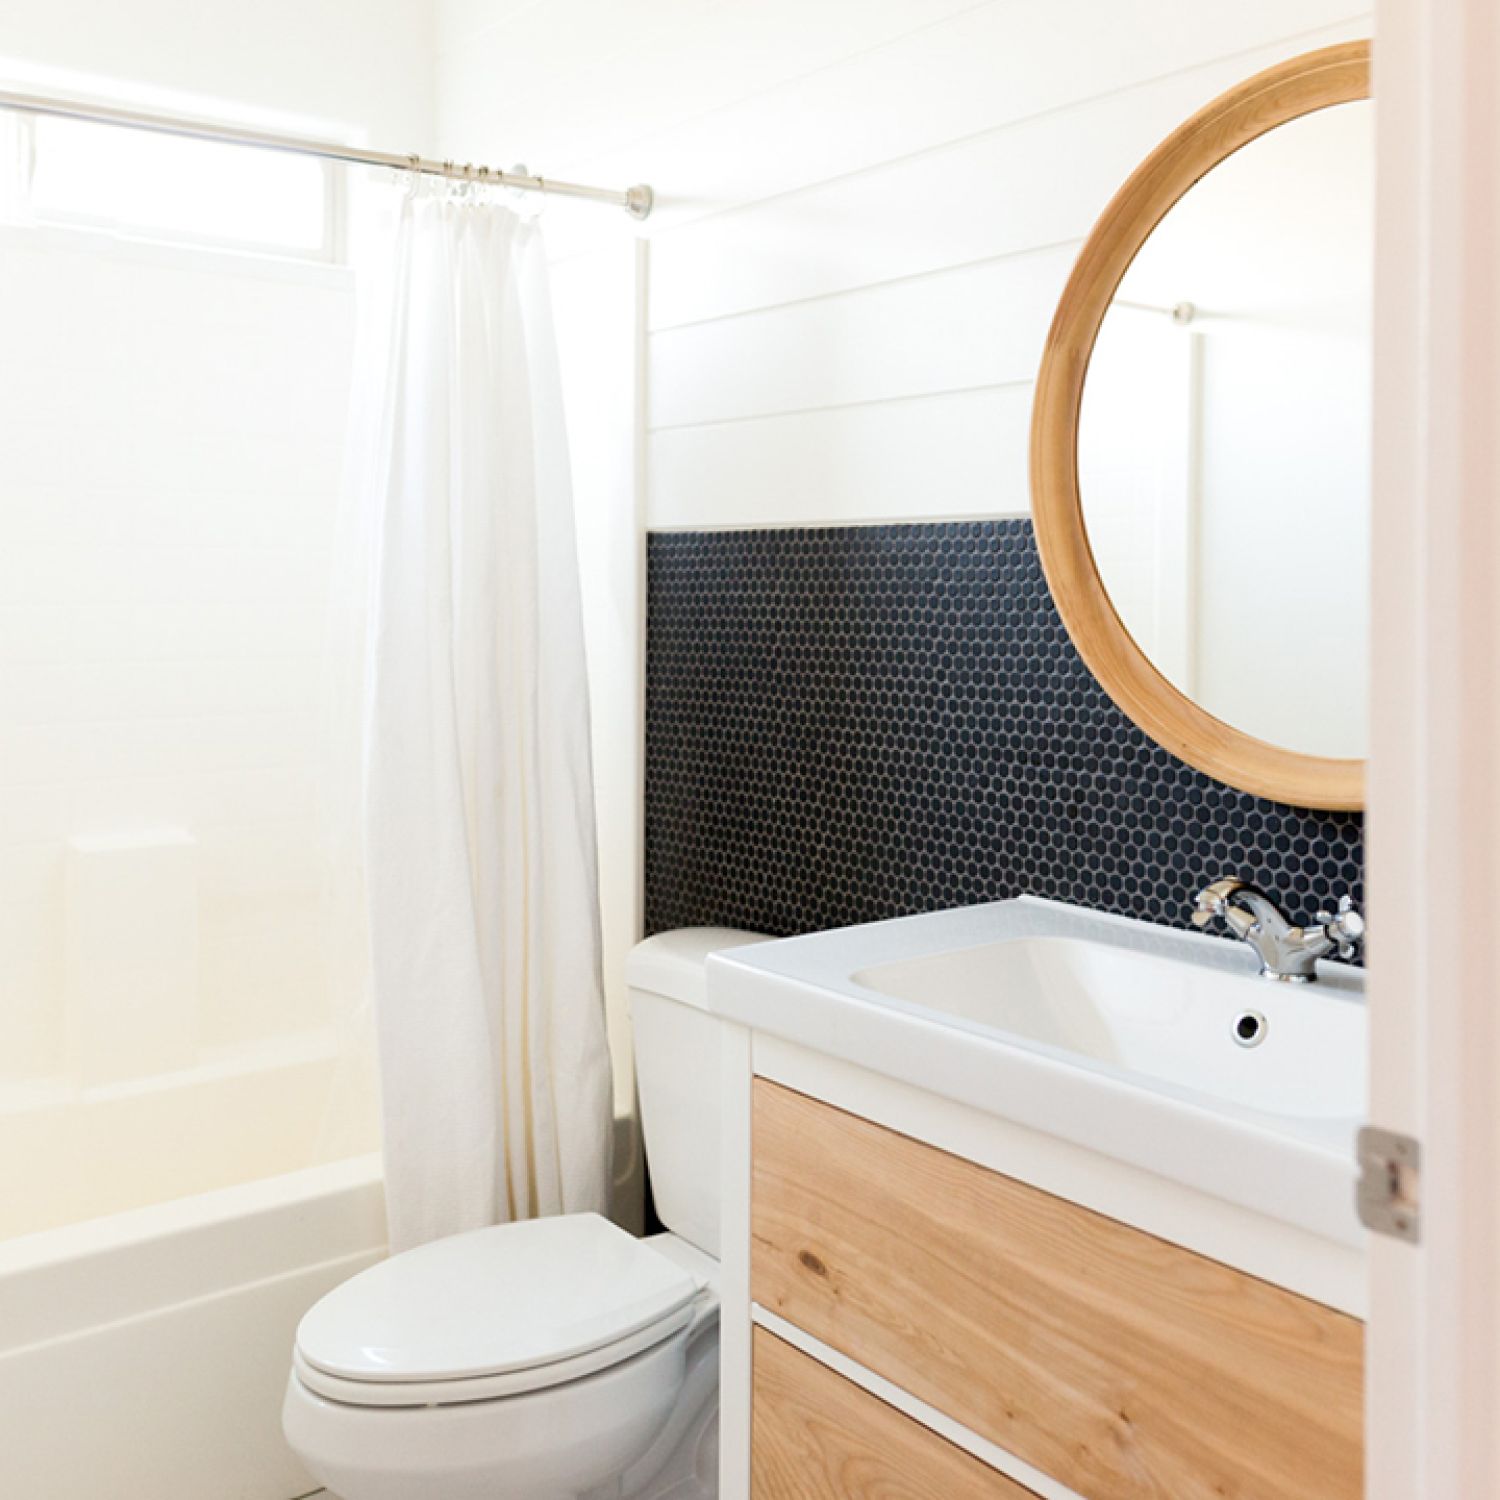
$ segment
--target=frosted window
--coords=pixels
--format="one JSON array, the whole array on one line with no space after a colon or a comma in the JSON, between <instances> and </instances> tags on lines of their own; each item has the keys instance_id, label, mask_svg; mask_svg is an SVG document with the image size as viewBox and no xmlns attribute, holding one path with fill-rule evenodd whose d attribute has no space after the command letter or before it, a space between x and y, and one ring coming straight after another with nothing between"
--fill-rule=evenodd
<instances>
[{"instance_id":1,"label":"frosted window","mask_svg":"<svg viewBox=\"0 0 1500 1500\"><path fill-rule=\"evenodd\" d=\"M29 209L37 221L109 228L145 236L268 250L319 258L331 256L331 164L309 157L58 118L39 117L34 121Z\"/></svg>"}]
</instances>

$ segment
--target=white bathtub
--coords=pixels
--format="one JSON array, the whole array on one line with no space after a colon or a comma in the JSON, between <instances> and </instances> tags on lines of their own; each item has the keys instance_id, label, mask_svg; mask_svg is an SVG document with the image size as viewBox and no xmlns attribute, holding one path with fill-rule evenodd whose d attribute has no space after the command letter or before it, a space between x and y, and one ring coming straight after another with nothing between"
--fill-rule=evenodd
<instances>
[{"instance_id":1,"label":"white bathtub","mask_svg":"<svg viewBox=\"0 0 1500 1500\"><path fill-rule=\"evenodd\" d=\"M0 1496L29 1500L287 1500L314 1488L280 1437L280 1407L296 1323L322 1293L383 1255L385 1230L379 1158L373 1154L0 1241Z\"/></svg>"}]
</instances>

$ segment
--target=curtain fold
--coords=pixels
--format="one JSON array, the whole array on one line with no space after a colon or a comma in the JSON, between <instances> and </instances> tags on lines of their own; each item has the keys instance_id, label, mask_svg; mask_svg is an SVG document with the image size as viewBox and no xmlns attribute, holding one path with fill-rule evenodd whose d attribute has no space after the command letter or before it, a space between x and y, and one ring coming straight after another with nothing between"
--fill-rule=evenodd
<instances>
[{"instance_id":1,"label":"curtain fold","mask_svg":"<svg viewBox=\"0 0 1500 1500\"><path fill-rule=\"evenodd\" d=\"M497 205L418 187L404 192L356 377L356 487L366 562L363 731L363 859L392 1250L493 1222L608 1206L612 1100L603 1004L586 673L566 442L544 257L536 225Z\"/></svg>"}]
</instances>

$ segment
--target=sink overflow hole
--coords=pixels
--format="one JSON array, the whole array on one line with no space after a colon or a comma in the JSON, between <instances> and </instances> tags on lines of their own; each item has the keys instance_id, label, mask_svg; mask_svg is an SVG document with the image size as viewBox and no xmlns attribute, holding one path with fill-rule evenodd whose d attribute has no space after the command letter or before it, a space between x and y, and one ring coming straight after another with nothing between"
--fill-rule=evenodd
<instances>
[{"instance_id":1,"label":"sink overflow hole","mask_svg":"<svg viewBox=\"0 0 1500 1500\"><path fill-rule=\"evenodd\" d=\"M1246 1011L1238 1014L1233 1027L1233 1036L1237 1044L1246 1048L1258 1046L1265 1039L1268 1028L1268 1022L1262 1013L1255 1011Z\"/></svg>"}]
</instances>

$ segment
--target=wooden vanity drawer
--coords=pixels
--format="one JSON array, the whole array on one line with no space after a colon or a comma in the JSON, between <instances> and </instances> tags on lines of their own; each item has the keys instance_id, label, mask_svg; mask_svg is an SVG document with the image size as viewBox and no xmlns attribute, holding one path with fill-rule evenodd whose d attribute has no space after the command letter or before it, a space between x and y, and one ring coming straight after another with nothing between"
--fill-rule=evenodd
<instances>
[{"instance_id":1,"label":"wooden vanity drawer","mask_svg":"<svg viewBox=\"0 0 1500 1500\"><path fill-rule=\"evenodd\" d=\"M757 1302L1091 1500L1356 1500L1362 1495L1362 1325L1354 1319L966 1161L758 1078L753 1091L752 1296Z\"/></svg>"},{"instance_id":2,"label":"wooden vanity drawer","mask_svg":"<svg viewBox=\"0 0 1500 1500\"><path fill-rule=\"evenodd\" d=\"M1032 1493L779 1338L757 1328L753 1348L752 1500L955 1500L1037 1500Z\"/></svg>"}]
</instances>

